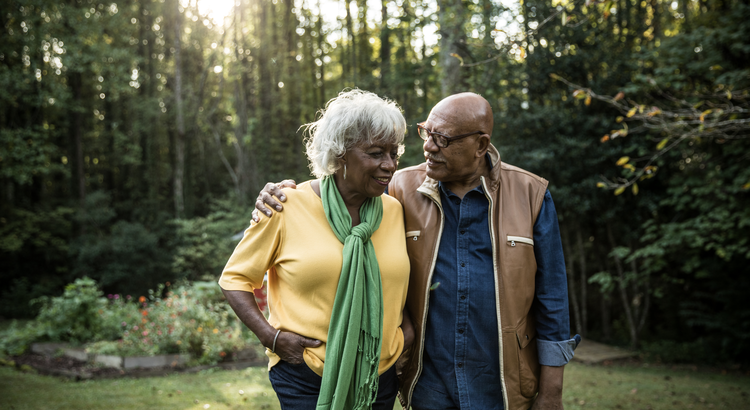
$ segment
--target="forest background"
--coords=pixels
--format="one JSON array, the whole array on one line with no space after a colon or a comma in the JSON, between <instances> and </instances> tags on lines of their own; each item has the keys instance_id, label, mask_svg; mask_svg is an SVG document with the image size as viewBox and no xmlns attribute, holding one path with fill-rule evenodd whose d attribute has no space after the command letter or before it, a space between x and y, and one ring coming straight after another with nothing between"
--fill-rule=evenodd
<instances>
[{"instance_id":1,"label":"forest background","mask_svg":"<svg viewBox=\"0 0 750 410\"><path fill-rule=\"evenodd\" d=\"M398 101L409 125L401 168L423 161L416 125L439 99L456 92L474 91L489 99L496 117L492 139L506 161L549 179L560 222L568 271L572 330L594 340L638 348L660 361L750 364L750 356L750 212L750 5L748 0L528 0L499 2L495 0L353 0L345 3L329 0L126 0L115 3L90 0L12 0L0 2L0 318L34 317L37 306L28 302L40 296L61 294L65 284L87 275L108 293L140 295L166 281L215 280L249 220L255 195L266 181L310 179L300 127L342 89L355 86Z\"/></svg>"}]
</instances>

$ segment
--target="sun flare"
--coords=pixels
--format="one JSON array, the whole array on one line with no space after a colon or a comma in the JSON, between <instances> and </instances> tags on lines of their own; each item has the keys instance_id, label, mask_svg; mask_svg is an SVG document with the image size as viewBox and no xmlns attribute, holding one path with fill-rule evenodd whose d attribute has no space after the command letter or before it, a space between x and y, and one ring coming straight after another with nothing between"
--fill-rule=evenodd
<instances>
[{"instance_id":1,"label":"sun flare","mask_svg":"<svg viewBox=\"0 0 750 410\"><path fill-rule=\"evenodd\" d=\"M228 16L232 13L235 4L235 0L198 0L198 6L199 12L203 15L213 19L214 21L219 22L224 18Z\"/></svg>"}]
</instances>

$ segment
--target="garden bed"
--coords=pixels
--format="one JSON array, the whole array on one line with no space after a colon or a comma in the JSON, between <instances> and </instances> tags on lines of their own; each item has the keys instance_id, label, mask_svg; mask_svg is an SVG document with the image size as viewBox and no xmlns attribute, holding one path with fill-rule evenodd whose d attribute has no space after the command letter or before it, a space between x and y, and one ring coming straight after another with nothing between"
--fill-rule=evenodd
<instances>
[{"instance_id":1,"label":"garden bed","mask_svg":"<svg viewBox=\"0 0 750 410\"><path fill-rule=\"evenodd\" d=\"M33 345L28 353L18 356L11 356L6 363L22 370L33 369L42 374L66 377L77 380L123 377L142 377L159 376L176 372L195 372L212 368L230 369L234 370L258 366L264 366L268 363L265 357L261 357L252 349L247 349L234 353L231 358L214 365L188 366L189 356L185 355L167 355L126 357L88 354L85 350L60 343L39 343Z\"/></svg>"}]
</instances>

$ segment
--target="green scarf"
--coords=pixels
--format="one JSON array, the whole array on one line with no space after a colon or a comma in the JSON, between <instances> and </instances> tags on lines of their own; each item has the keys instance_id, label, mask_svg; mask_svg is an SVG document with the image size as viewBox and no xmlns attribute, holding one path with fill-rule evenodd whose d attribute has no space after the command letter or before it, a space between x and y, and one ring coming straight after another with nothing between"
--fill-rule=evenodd
<instances>
[{"instance_id":1,"label":"green scarf","mask_svg":"<svg viewBox=\"0 0 750 410\"><path fill-rule=\"evenodd\" d=\"M320 188L323 205L329 223L337 238L344 244L342 269L329 326L324 369L320 393L316 410L371 409L378 387L378 372L382 339L383 313L382 291L379 267L370 237L378 228L382 219L383 210L381 197L369 198L360 209L361 224L353 227L351 218L332 176L322 178Z\"/></svg>"}]
</instances>

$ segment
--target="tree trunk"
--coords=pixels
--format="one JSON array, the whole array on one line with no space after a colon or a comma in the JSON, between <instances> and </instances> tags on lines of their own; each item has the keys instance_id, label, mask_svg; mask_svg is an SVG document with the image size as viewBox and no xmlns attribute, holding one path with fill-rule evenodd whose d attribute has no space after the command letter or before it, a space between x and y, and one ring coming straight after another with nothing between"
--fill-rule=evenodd
<instances>
[{"instance_id":1,"label":"tree trunk","mask_svg":"<svg viewBox=\"0 0 750 410\"><path fill-rule=\"evenodd\" d=\"M351 3L349 0L345 0L346 10L346 20L347 34L349 45L349 58L350 64L349 79L351 87L357 85L357 73L356 50L355 36L353 26L353 19L351 13Z\"/></svg>"},{"instance_id":2,"label":"tree trunk","mask_svg":"<svg viewBox=\"0 0 750 410\"><path fill-rule=\"evenodd\" d=\"M283 135L288 139L289 143L288 151L290 164L289 171L303 175L306 163L302 150L302 138L298 137L298 131L300 123L300 98L298 92L303 82L299 80L297 55L298 53L297 43L298 37L296 33L298 20L294 10L294 0L284 0L285 8L286 6L284 20L286 49L285 88L287 96L286 105L288 108L288 118L285 123Z\"/></svg>"},{"instance_id":3,"label":"tree trunk","mask_svg":"<svg viewBox=\"0 0 750 410\"><path fill-rule=\"evenodd\" d=\"M645 324L648 314L650 306L650 282L647 276L644 280L642 288L640 286L636 297L638 301L638 305L639 309L637 314L634 316L637 324L637 333L640 334ZM637 262L634 260L630 262L632 270L636 278L638 277Z\"/></svg>"},{"instance_id":4,"label":"tree trunk","mask_svg":"<svg viewBox=\"0 0 750 410\"><path fill-rule=\"evenodd\" d=\"M576 224L576 237L578 252L580 276L580 281L581 313L581 325L580 332L581 336L586 336L588 325L587 304L588 298L587 293L588 279L587 275L586 258L583 242L580 224Z\"/></svg>"},{"instance_id":5,"label":"tree trunk","mask_svg":"<svg viewBox=\"0 0 750 410\"><path fill-rule=\"evenodd\" d=\"M71 115L71 135L73 142L74 149L76 184L78 194L79 204L83 207L86 195L86 184L84 168L83 141L82 117L83 105L81 93L82 89L82 76L80 72L74 72L70 78L73 97L73 109Z\"/></svg>"},{"instance_id":6,"label":"tree trunk","mask_svg":"<svg viewBox=\"0 0 750 410\"><path fill-rule=\"evenodd\" d=\"M323 29L323 12L320 0L318 0L317 7L318 5L318 17L316 30L318 34L317 38L318 42L318 48L321 52L321 55L319 56L321 63L319 67L320 85L320 90L318 104L319 107L323 107L326 101L325 80L325 62L323 54L322 56L324 38Z\"/></svg>"},{"instance_id":7,"label":"tree trunk","mask_svg":"<svg viewBox=\"0 0 750 410\"><path fill-rule=\"evenodd\" d=\"M182 85L181 37L182 32L181 15L179 8L179 2L175 1L174 6L174 10L176 13L174 33L175 37L174 41L175 73L175 86L174 90L175 96L176 115L175 156L174 161L173 192L174 198L175 216L181 219L184 215L184 186L185 152L185 130L183 114Z\"/></svg>"},{"instance_id":8,"label":"tree trunk","mask_svg":"<svg viewBox=\"0 0 750 410\"><path fill-rule=\"evenodd\" d=\"M388 17L387 8L388 0L381 0L381 28L380 39L381 43L380 52L380 88L382 94L390 85L391 54L390 35L390 31L387 24Z\"/></svg>"},{"instance_id":9,"label":"tree trunk","mask_svg":"<svg viewBox=\"0 0 750 410\"><path fill-rule=\"evenodd\" d=\"M461 51L461 46L465 44L465 34L463 28L465 16L463 2L460 0L441 0L439 3L438 19L439 23L439 32L441 36L440 43L440 53L439 60L443 70L443 74L441 78L441 91L443 97L462 91L466 90L466 84L462 77L461 66L461 61L455 56L466 57L465 53Z\"/></svg>"},{"instance_id":10,"label":"tree trunk","mask_svg":"<svg viewBox=\"0 0 750 410\"><path fill-rule=\"evenodd\" d=\"M629 299L627 293L627 284L620 258L615 255L614 260L616 269L618 276L619 292L625 313L631 339L631 347L635 349L639 344L637 327L633 315ZM617 246L615 242L610 223L608 221L607 226L607 232L611 248L613 251Z\"/></svg>"},{"instance_id":11,"label":"tree trunk","mask_svg":"<svg viewBox=\"0 0 750 410\"><path fill-rule=\"evenodd\" d=\"M561 227L563 243L563 248L568 250L569 255L565 257L567 274L569 284L568 288L571 302L573 308L574 318L577 332L584 336L582 331L583 327L580 308L576 291L575 282L576 282L573 264L573 258L570 254L572 247L569 240L569 230L565 227Z\"/></svg>"}]
</instances>

